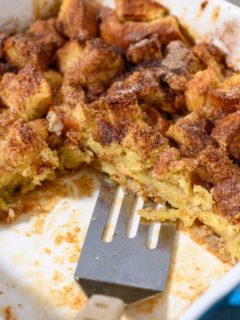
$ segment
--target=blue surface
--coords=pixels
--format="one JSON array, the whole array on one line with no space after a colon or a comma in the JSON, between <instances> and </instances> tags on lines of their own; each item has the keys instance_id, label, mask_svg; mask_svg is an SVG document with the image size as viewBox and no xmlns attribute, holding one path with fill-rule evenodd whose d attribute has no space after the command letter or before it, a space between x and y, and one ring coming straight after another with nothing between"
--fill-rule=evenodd
<instances>
[{"instance_id":1,"label":"blue surface","mask_svg":"<svg viewBox=\"0 0 240 320\"><path fill-rule=\"evenodd\" d=\"M240 320L240 285L237 286L237 287L215 304L202 316L197 320Z\"/></svg>"}]
</instances>

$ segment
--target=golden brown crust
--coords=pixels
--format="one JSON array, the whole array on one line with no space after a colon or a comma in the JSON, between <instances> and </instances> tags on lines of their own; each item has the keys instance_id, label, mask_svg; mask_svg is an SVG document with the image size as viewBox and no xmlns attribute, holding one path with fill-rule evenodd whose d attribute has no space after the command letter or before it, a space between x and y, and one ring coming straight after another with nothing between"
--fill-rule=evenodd
<instances>
[{"instance_id":1,"label":"golden brown crust","mask_svg":"<svg viewBox=\"0 0 240 320\"><path fill-rule=\"evenodd\" d=\"M5 139L1 141L1 164L0 168L1 174L0 184L1 190L1 196L8 199L8 193L4 192L4 188L9 188L3 182L8 183L14 186L19 184L23 193L26 190L31 189L42 181L49 177L54 171L58 164L58 160L55 153L49 149L45 141L48 135L47 124L46 120L41 119L26 123L19 121L14 122L9 129Z\"/></svg>"},{"instance_id":2,"label":"golden brown crust","mask_svg":"<svg viewBox=\"0 0 240 320\"><path fill-rule=\"evenodd\" d=\"M62 34L69 38L90 38L98 36L98 17L101 5L97 1L93 0L63 0L58 17L57 23L58 27Z\"/></svg>"},{"instance_id":3,"label":"golden brown crust","mask_svg":"<svg viewBox=\"0 0 240 320\"><path fill-rule=\"evenodd\" d=\"M240 82L240 74L235 74L229 77L224 80L220 67L216 63L212 63L206 70L197 72L194 76L187 84L187 90L185 91L186 101L187 106L190 111L194 110L200 113L210 121L215 122L222 118L228 114L240 108L240 94L238 89Z\"/></svg>"},{"instance_id":4,"label":"golden brown crust","mask_svg":"<svg viewBox=\"0 0 240 320\"><path fill-rule=\"evenodd\" d=\"M163 80L175 91L184 91L186 86L186 82L198 71L200 70L201 66L199 61L197 57L195 56L187 45L181 41L172 41L167 46L165 52L165 56L161 63L162 75Z\"/></svg>"},{"instance_id":5,"label":"golden brown crust","mask_svg":"<svg viewBox=\"0 0 240 320\"><path fill-rule=\"evenodd\" d=\"M116 0L116 12L117 16L120 21L130 20L133 21L149 21L154 20L158 18L160 18L167 13L167 11L165 7L153 0Z\"/></svg>"},{"instance_id":6,"label":"golden brown crust","mask_svg":"<svg viewBox=\"0 0 240 320\"><path fill-rule=\"evenodd\" d=\"M160 112L153 107L149 106L143 106L143 110L144 110L146 114L146 118L145 121L152 127L157 131L161 132L164 136L166 133L166 132L171 124L171 121L167 120Z\"/></svg>"},{"instance_id":7,"label":"golden brown crust","mask_svg":"<svg viewBox=\"0 0 240 320\"><path fill-rule=\"evenodd\" d=\"M154 34L148 38L144 39L130 45L127 50L126 53L127 59L131 62L135 64L138 64L142 62L148 62L157 60L157 61L161 60L162 56L161 49L161 44L158 38L157 34Z\"/></svg>"},{"instance_id":8,"label":"golden brown crust","mask_svg":"<svg viewBox=\"0 0 240 320\"><path fill-rule=\"evenodd\" d=\"M222 147L225 152L231 156L232 156L237 159L240 159L240 111L236 111L220 120L219 121L213 129L212 134L212 136L219 145L221 147Z\"/></svg>"},{"instance_id":9,"label":"golden brown crust","mask_svg":"<svg viewBox=\"0 0 240 320\"><path fill-rule=\"evenodd\" d=\"M208 92L209 94L209 88L216 88L222 80L222 76L220 70L216 64L212 64L206 69L202 71L197 72L191 80L187 84L185 93L186 101L186 105L189 111L195 111L201 114L208 119L211 120L224 116L225 114L224 110L208 103L209 99Z\"/></svg>"},{"instance_id":10,"label":"golden brown crust","mask_svg":"<svg viewBox=\"0 0 240 320\"><path fill-rule=\"evenodd\" d=\"M209 91L209 98L211 103L215 106L219 108L222 108L223 111L227 113L240 109L240 94L239 90L240 82L240 74L235 74L227 78L217 87L219 88L210 88Z\"/></svg>"},{"instance_id":11,"label":"golden brown crust","mask_svg":"<svg viewBox=\"0 0 240 320\"><path fill-rule=\"evenodd\" d=\"M168 16L148 22L137 22L127 21L123 23L119 22L116 15L114 11L109 8L102 8L101 13L100 34L102 39L108 43L116 45L121 48L127 49L129 45L147 37L155 33L157 34L160 42L164 45L174 40L180 39L184 41L184 37L179 28L177 20L174 16Z\"/></svg>"},{"instance_id":12,"label":"golden brown crust","mask_svg":"<svg viewBox=\"0 0 240 320\"><path fill-rule=\"evenodd\" d=\"M33 65L28 65L20 71L17 75L12 73L5 73L0 83L0 98L3 104L7 107L12 114L15 119L19 118L26 121L31 120L35 118L43 116L47 111L49 106L52 102L52 92L50 87L42 72L41 72L37 66Z\"/></svg>"},{"instance_id":13,"label":"golden brown crust","mask_svg":"<svg viewBox=\"0 0 240 320\"><path fill-rule=\"evenodd\" d=\"M4 43L4 55L11 64L19 68L22 68L26 65L30 63L38 65L41 69L45 69L52 61L56 50L63 45L64 41L62 37L58 34L55 28L55 19L51 19L49 20L40 20L36 22L24 33L20 33L13 36L7 39Z\"/></svg>"},{"instance_id":14,"label":"golden brown crust","mask_svg":"<svg viewBox=\"0 0 240 320\"><path fill-rule=\"evenodd\" d=\"M103 120L104 119L99 119L93 132L93 138L102 145L105 146L105 145L109 145L116 142L120 143L122 140L125 134L125 131L124 127L120 128L118 128L114 127L111 123L108 122Z\"/></svg>"},{"instance_id":15,"label":"golden brown crust","mask_svg":"<svg viewBox=\"0 0 240 320\"><path fill-rule=\"evenodd\" d=\"M196 173L200 176L202 180L209 182L215 185L216 184L221 182L231 177L237 177L237 179L240 179L240 168L236 165L234 165L232 161L219 149L211 145L209 145L202 151L197 159L197 166Z\"/></svg>"},{"instance_id":16,"label":"golden brown crust","mask_svg":"<svg viewBox=\"0 0 240 320\"><path fill-rule=\"evenodd\" d=\"M161 153L162 154L158 156L155 164L153 170L154 174L158 175L159 176L167 172L169 172L170 166L172 166L174 162L175 162L181 159L181 157L180 153L178 149L171 147L173 148L168 148Z\"/></svg>"},{"instance_id":17,"label":"golden brown crust","mask_svg":"<svg viewBox=\"0 0 240 320\"><path fill-rule=\"evenodd\" d=\"M109 86L112 82L123 70L124 66L122 57L113 47L105 43L100 39L94 39L92 40L88 40L85 45L81 45L75 40L66 43L64 47L59 50L58 55L59 67L66 77L71 79L93 92L94 95L102 92L105 86Z\"/></svg>"},{"instance_id":18,"label":"golden brown crust","mask_svg":"<svg viewBox=\"0 0 240 320\"><path fill-rule=\"evenodd\" d=\"M188 115L179 119L176 123L170 126L167 132L167 136L175 141L179 146L180 150L184 156L190 157L194 157L198 155L200 151L202 151L209 142L209 137L206 130L207 128L207 120L203 117L197 113L193 112Z\"/></svg>"},{"instance_id":19,"label":"golden brown crust","mask_svg":"<svg viewBox=\"0 0 240 320\"><path fill-rule=\"evenodd\" d=\"M58 68L62 74L69 74L74 73L74 70L82 54L83 48L78 41L79 40L74 39L74 40L67 41L64 46L60 48L57 52L57 62Z\"/></svg>"},{"instance_id":20,"label":"golden brown crust","mask_svg":"<svg viewBox=\"0 0 240 320\"><path fill-rule=\"evenodd\" d=\"M124 90L129 92L129 94L134 93L137 95L138 99L148 105L153 106L157 108L162 111L170 113L174 113L176 109L174 105L173 98L170 94L161 84L161 80L158 74L158 68L154 69L147 68L143 68L130 74L124 81L120 82L114 83L112 87L110 87L109 92L119 91L119 89Z\"/></svg>"},{"instance_id":21,"label":"golden brown crust","mask_svg":"<svg viewBox=\"0 0 240 320\"><path fill-rule=\"evenodd\" d=\"M182 173L183 177L186 172L190 174L188 178L192 178L192 174L196 167L196 165L193 159L182 158L180 153L179 150L173 147L167 147L160 153L156 159L156 160L153 167L153 175L161 179L161 176L167 175L167 176L171 177L171 174L178 173Z\"/></svg>"},{"instance_id":22,"label":"golden brown crust","mask_svg":"<svg viewBox=\"0 0 240 320\"><path fill-rule=\"evenodd\" d=\"M110 117L111 121L115 124L121 125L125 123L131 123L133 119L141 117L141 111L140 107L137 102L137 95L133 92L126 90L118 90L113 92L112 92L105 97L97 103L97 110L101 109L100 110L105 113L105 109L107 111L106 115Z\"/></svg>"},{"instance_id":23,"label":"golden brown crust","mask_svg":"<svg viewBox=\"0 0 240 320\"><path fill-rule=\"evenodd\" d=\"M143 112L143 108L138 103L136 93L130 93L126 90L120 90L111 93L95 104L93 118L95 119L92 125L94 133L93 138L103 146L117 143L127 150L133 150L141 160L143 166L147 166L154 162L154 160L158 152L167 145L167 139L155 128L151 126L145 121L147 115Z\"/></svg>"},{"instance_id":24,"label":"golden brown crust","mask_svg":"<svg viewBox=\"0 0 240 320\"><path fill-rule=\"evenodd\" d=\"M206 66L210 65L213 61L217 62L218 63L224 63L225 54L218 48L214 45L209 43L203 42L200 43L195 45L192 49L192 51L196 57L198 57L201 62Z\"/></svg>"},{"instance_id":25,"label":"golden brown crust","mask_svg":"<svg viewBox=\"0 0 240 320\"><path fill-rule=\"evenodd\" d=\"M238 175L238 177L234 176L234 177L227 179L220 183L215 186L212 191L213 197L215 201L217 209L221 212L221 214L228 218L231 221L235 223L239 223L240 219L240 179Z\"/></svg>"},{"instance_id":26,"label":"golden brown crust","mask_svg":"<svg viewBox=\"0 0 240 320\"><path fill-rule=\"evenodd\" d=\"M55 99L56 101L56 105L67 104L74 107L76 105L82 102L85 102L85 94L83 88L78 84L71 80L72 79L65 78L59 91Z\"/></svg>"}]
</instances>

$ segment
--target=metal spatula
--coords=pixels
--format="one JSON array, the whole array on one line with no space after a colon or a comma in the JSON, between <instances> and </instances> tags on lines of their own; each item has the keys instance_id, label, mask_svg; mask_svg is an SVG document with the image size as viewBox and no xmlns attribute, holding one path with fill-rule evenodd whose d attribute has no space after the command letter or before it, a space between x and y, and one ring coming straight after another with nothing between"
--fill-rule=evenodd
<instances>
[{"instance_id":1,"label":"metal spatula","mask_svg":"<svg viewBox=\"0 0 240 320\"><path fill-rule=\"evenodd\" d=\"M163 291L165 287L173 246L176 227L174 223L156 223L149 225L140 223L140 217L136 211L142 207L153 206L153 203L145 203L132 192L128 190L124 190L106 176L105 174L102 179L100 190L86 238L77 267L74 277L78 280L88 296L98 294L110 296L122 299L125 303L130 303L147 298ZM116 309L120 309L119 301L115 299L114 301L118 301ZM103 317L99 318L93 317L88 319L108 319ZM113 226L114 222L117 222L115 230ZM93 299L100 300L99 296ZM91 311L94 303L92 301ZM99 315L99 309L96 313ZM114 302L110 304L113 306Z\"/></svg>"}]
</instances>

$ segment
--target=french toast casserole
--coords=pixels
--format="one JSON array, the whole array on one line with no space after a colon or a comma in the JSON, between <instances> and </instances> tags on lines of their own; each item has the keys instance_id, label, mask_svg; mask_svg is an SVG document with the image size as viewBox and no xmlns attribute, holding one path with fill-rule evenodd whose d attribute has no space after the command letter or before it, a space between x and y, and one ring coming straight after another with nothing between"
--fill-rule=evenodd
<instances>
[{"instance_id":1,"label":"french toast casserole","mask_svg":"<svg viewBox=\"0 0 240 320\"><path fill-rule=\"evenodd\" d=\"M86 163L108 174L115 180L145 198L149 198L164 205L160 210L144 209L139 213L148 220L173 221L178 220L187 230L205 230L218 240L217 251L229 261L240 261L240 74L227 67L223 52L210 43L195 43L176 18L160 4L152 0L116 0L116 10L103 6L93 0L63 0L58 17L36 21L24 32L11 35L0 33L0 143L1 147L0 162L0 205L1 217L23 210L22 196L45 181L54 179L57 175L68 170L76 170Z\"/></svg>"}]
</instances>

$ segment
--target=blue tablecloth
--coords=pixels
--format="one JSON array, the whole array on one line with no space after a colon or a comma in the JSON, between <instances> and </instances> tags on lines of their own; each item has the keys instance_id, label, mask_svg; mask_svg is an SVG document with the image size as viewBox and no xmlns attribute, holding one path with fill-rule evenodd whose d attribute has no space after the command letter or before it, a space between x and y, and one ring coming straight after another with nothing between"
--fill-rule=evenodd
<instances>
[{"instance_id":1,"label":"blue tablecloth","mask_svg":"<svg viewBox=\"0 0 240 320\"><path fill-rule=\"evenodd\" d=\"M237 286L237 287L215 304L202 316L198 319L201 320L240 320L240 285Z\"/></svg>"}]
</instances>

